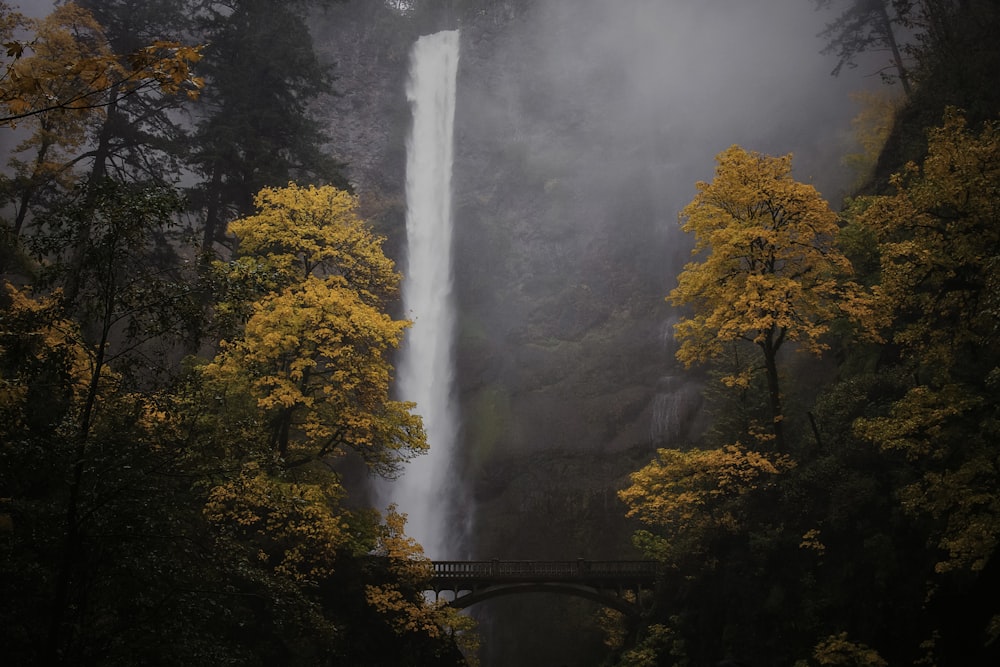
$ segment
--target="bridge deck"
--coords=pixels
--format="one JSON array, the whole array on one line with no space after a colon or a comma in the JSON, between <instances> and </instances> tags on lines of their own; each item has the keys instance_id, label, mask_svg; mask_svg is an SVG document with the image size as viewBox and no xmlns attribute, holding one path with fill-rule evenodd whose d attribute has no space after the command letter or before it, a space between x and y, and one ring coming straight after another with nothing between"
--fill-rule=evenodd
<instances>
[{"instance_id":1,"label":"bridge deck","mask_svg":"<svg viewBox=\"0 0 1000 667\"><path fill-rule=\"evenodd\" d=\"M562 561L500 560L478 561L435 561L433 584L440 589L469 588L486 585L523 582L578 583L602 586L649 586L655 583L660 566L657 561L593 561L579 559Z\"/></svg>"}]
</instances>

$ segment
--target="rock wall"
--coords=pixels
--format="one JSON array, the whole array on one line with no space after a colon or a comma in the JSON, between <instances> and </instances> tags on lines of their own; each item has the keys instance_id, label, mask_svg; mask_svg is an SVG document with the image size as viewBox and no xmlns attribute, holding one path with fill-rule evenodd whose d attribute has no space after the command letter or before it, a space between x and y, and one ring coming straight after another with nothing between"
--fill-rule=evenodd
<instances>
[{"instance_id":1,"label":"rock wall","mask_svg":"<svg viewBox=\"0 0 1000 667\"><path fill-rule=\"evenodd\" d=\"M819 59L805 71L816 28L788 23L798 0L776 0L771 14L717 0L681 6L643 0L507 0L456 2L432 19L408 20L357 0L346 4L327 41L327 56L338 63L340 96L330 114L338 155L352 165L352 179L395 246L403 232L405 140L409 118L403 93L409 46L418 33L459 26L462 30L454 185L456 282L459 310L456 352L463 449L462 469L472 504L454 510L456 527L472 515L473 532L457 551L471 558L635 558L629 537L633 530L615 493L662 446L683 446L699 433L699 383L673 362L670 324L678 315L663 300L689 253L690 242L676 227L676 213L694 194L694 181L710 177L713 155L734 143L775 154L802 150L796 162L814 176L827 155L842 153L834 120L850 117L801 81L829 86L826 63ZM484 665L599 664L601 652L590 603L526 596L483 605ZM770 46L767 35L785 38L784 51Z\"/></svg>"}]
</instances>

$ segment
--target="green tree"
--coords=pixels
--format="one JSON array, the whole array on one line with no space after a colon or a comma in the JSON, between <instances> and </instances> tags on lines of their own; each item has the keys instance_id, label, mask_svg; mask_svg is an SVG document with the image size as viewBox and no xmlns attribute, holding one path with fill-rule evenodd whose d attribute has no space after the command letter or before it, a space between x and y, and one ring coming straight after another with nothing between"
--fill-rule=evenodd
<instances>
[{"instance_id":1,"label":"green tree","mask_svg":"<svg viewBox=\"0 0 1000 667\"><path fill-rule=\"evenodd\" d=\"M211 251L217 241L223 240L227 221L252 213L254 195L264 187L278 187L290 181L328 183L343 189L350 187L342 174L342 166L322 148L329 142L310 104L331 91L330 72L317 60L305 14L318 3L314 0L298 0L276 4L267 0L239 0L235 2L210 2L198 14L199 32L210 45L200 69L208 82L192 143L192 162L204 181L190 191L191 201L204 212L203 251Z\"/></svg>"},{"instance_id":2,"label":"green tree","mask_svg":"<svg viewBox=\"0 0 1000 667\"><path fill-rule=\"evenodd\" d=\"M676 357L687 365L720 357L731 342L742 341L757 345L763 356L775 447L785 451L782 404L777 361L779 352L787 341L816 354L828 347L823 338L837 317L862 322L871 317L867 295L852 279L851 262L837 249L838 218L812 186L795 181L791 175L791 156L771 157L733 146L718 156L714 181L697 183L698 195L680 213L682 229L695 235L694 255L703 259L686 265L668 299L673 305L692 305L694 314L682 317L675 326L675 336L680 344ZM750 378L745 372L726 376L723 381L732 386L748 386Z\"/></svg>"},{"instance_id":3,"label":"green tree","mask_svg":"<svg viewBox=\"0 0 1000 667\"><path fill-rule=\"evenodd\" d=\"M906 512L929 520L930 542L937 548L932 609L943 609L961 597L962 614L942 611L936 631L940 636L935 651L944 660L981 651L995 633L996 603L981 593L997 578L996 554L1000 532L1000 476L996 459L1000 350L997 335L1000 312L997 306L1000 235L995 223L1000 212L1000 126L994 121L973 132L960 112L948 109L942 125L929 131L927 155L920 165L910 164L892 179L896 194L860 200L857 211L858 222L874 234L881 257L881 290L878 305L892 316L891 339L909 380L886 412L856 420L856 434L879 446L886 455L904 455L917 477L899 491Z\"/></svg>"},{"instance_id":4,"label":"green tree","mask_svg":"<svg viewBox=\"0 0 1000 667\"><path fill-rule=\"evenodd\" d=\"M146 558L156 525L162 534L179 534L165 527L176 517L174 473L178 450L160 447L155 436L163 365L155 344L183 335L192 294L176 276L159 273L151 259L156 253L156 234L169 226L179 201L169 191L104 183L104 188L45 220L46 234L32 237L30 247L47 268L36 288L42 292L46 280L59 281L59 272L68 269L67 258L82 252L85 268L78 281L85 308L78 309L79 321L72 320L58 289L49 297L33 297L9 287L3 307L3 370L5 424L0 436L7 465L0 483L15 529L7 536L11 568L4 578L30 574L10 601L20 640L11 648L52 664L79 664L91 661L116 634L150 614L159 617L150 598L132 598L132 609L110 602L134 585L124 583L147 567L164 568L157 561L162 553ZM152 596L163 594L163 609L171 608L169 586L157 581L146 590ZM90 230L86 247L81 250L74 246L81 224Z\"/></svg>"},{"instance_id":5,"label":"green tree","mask_svg":"<svg viewBox=\"0 0 1000 667\"><path fill-rule=\"evenodd\" d=\"M165 128L170 127L168 108L176 107L178 98L196 98L203 82L190 69L200 58L200 49L153 36L150 41L131 40L124 51L85 8L70 2L61 4L48 18L24 23L24 28L36 36L31 42L14 44L6 78L0 82L0 93L7 108L32 131L30 138L17 147L17 152L33 154L27 160L12 160L16 176L4 184L8 200L15 206L6 235L15 257L27 227L34 223L65 206L80 208L80 192L95 217L105 179L112 175L121 180L166 182L169 159L164 158ZM64 295L69 303L75 303L80 287L77 279L85 271L83 254L89 245L90 227L79 224L73 270L65 272ZM86 186L82 189L73 189L78 182Z\"/></svg>"}]
</instances>

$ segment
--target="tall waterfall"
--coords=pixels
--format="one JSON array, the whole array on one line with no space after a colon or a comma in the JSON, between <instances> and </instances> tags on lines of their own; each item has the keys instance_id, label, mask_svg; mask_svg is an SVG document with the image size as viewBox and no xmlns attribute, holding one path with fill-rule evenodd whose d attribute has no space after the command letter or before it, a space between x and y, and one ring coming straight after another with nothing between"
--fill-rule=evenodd
<instances>
[{"instance_id":1,"label":"tall waterfall","mask_svg":"<svg viewBox=\"0 0 1000 667\"><path fill-rule=\"evenodd\" d=\"M450 515L456 502L456 476L451 470L457 435L457 412L454 405L452 347L455 316L452 291L452 245L451 180L453 156L453 133L459 41L458 31L445 31L419 38L413 47L407 95L413 111L413 127L408 143L406 187L407 205L407 254L402 291L406 316L413 321L402 350L397 387L400 399L416 402L416 412L422 416L430 449L429 453L410 462L402 478L392 485L389 499L408 515L407 534L416 539L430 558L454 557L447 546L461 536L447 532Z\"/></svg>"}]
</instances>

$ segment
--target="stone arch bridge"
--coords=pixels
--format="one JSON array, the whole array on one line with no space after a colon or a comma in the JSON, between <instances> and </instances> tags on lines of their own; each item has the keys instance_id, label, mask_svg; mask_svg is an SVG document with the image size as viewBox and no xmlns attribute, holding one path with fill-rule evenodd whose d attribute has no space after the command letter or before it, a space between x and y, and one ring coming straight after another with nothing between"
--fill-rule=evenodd
<instances>
[{"instance_id":1,"label":"stone arch bridge","mask_svg":"<svg viewBox=\"0 0 1000 667\"><path fill-rule=\"evenodd\" d=\"M560 561L506 560L470 561L435 561L431 590L438 596L445 591L453 594L449 606L463 608L497 596L533 592L548 592L573 595L590 599L634 618L642 613L643 593L654 589L662 567L655 561L594 561L578 559Z\"/></svg>"}]
</instances>

